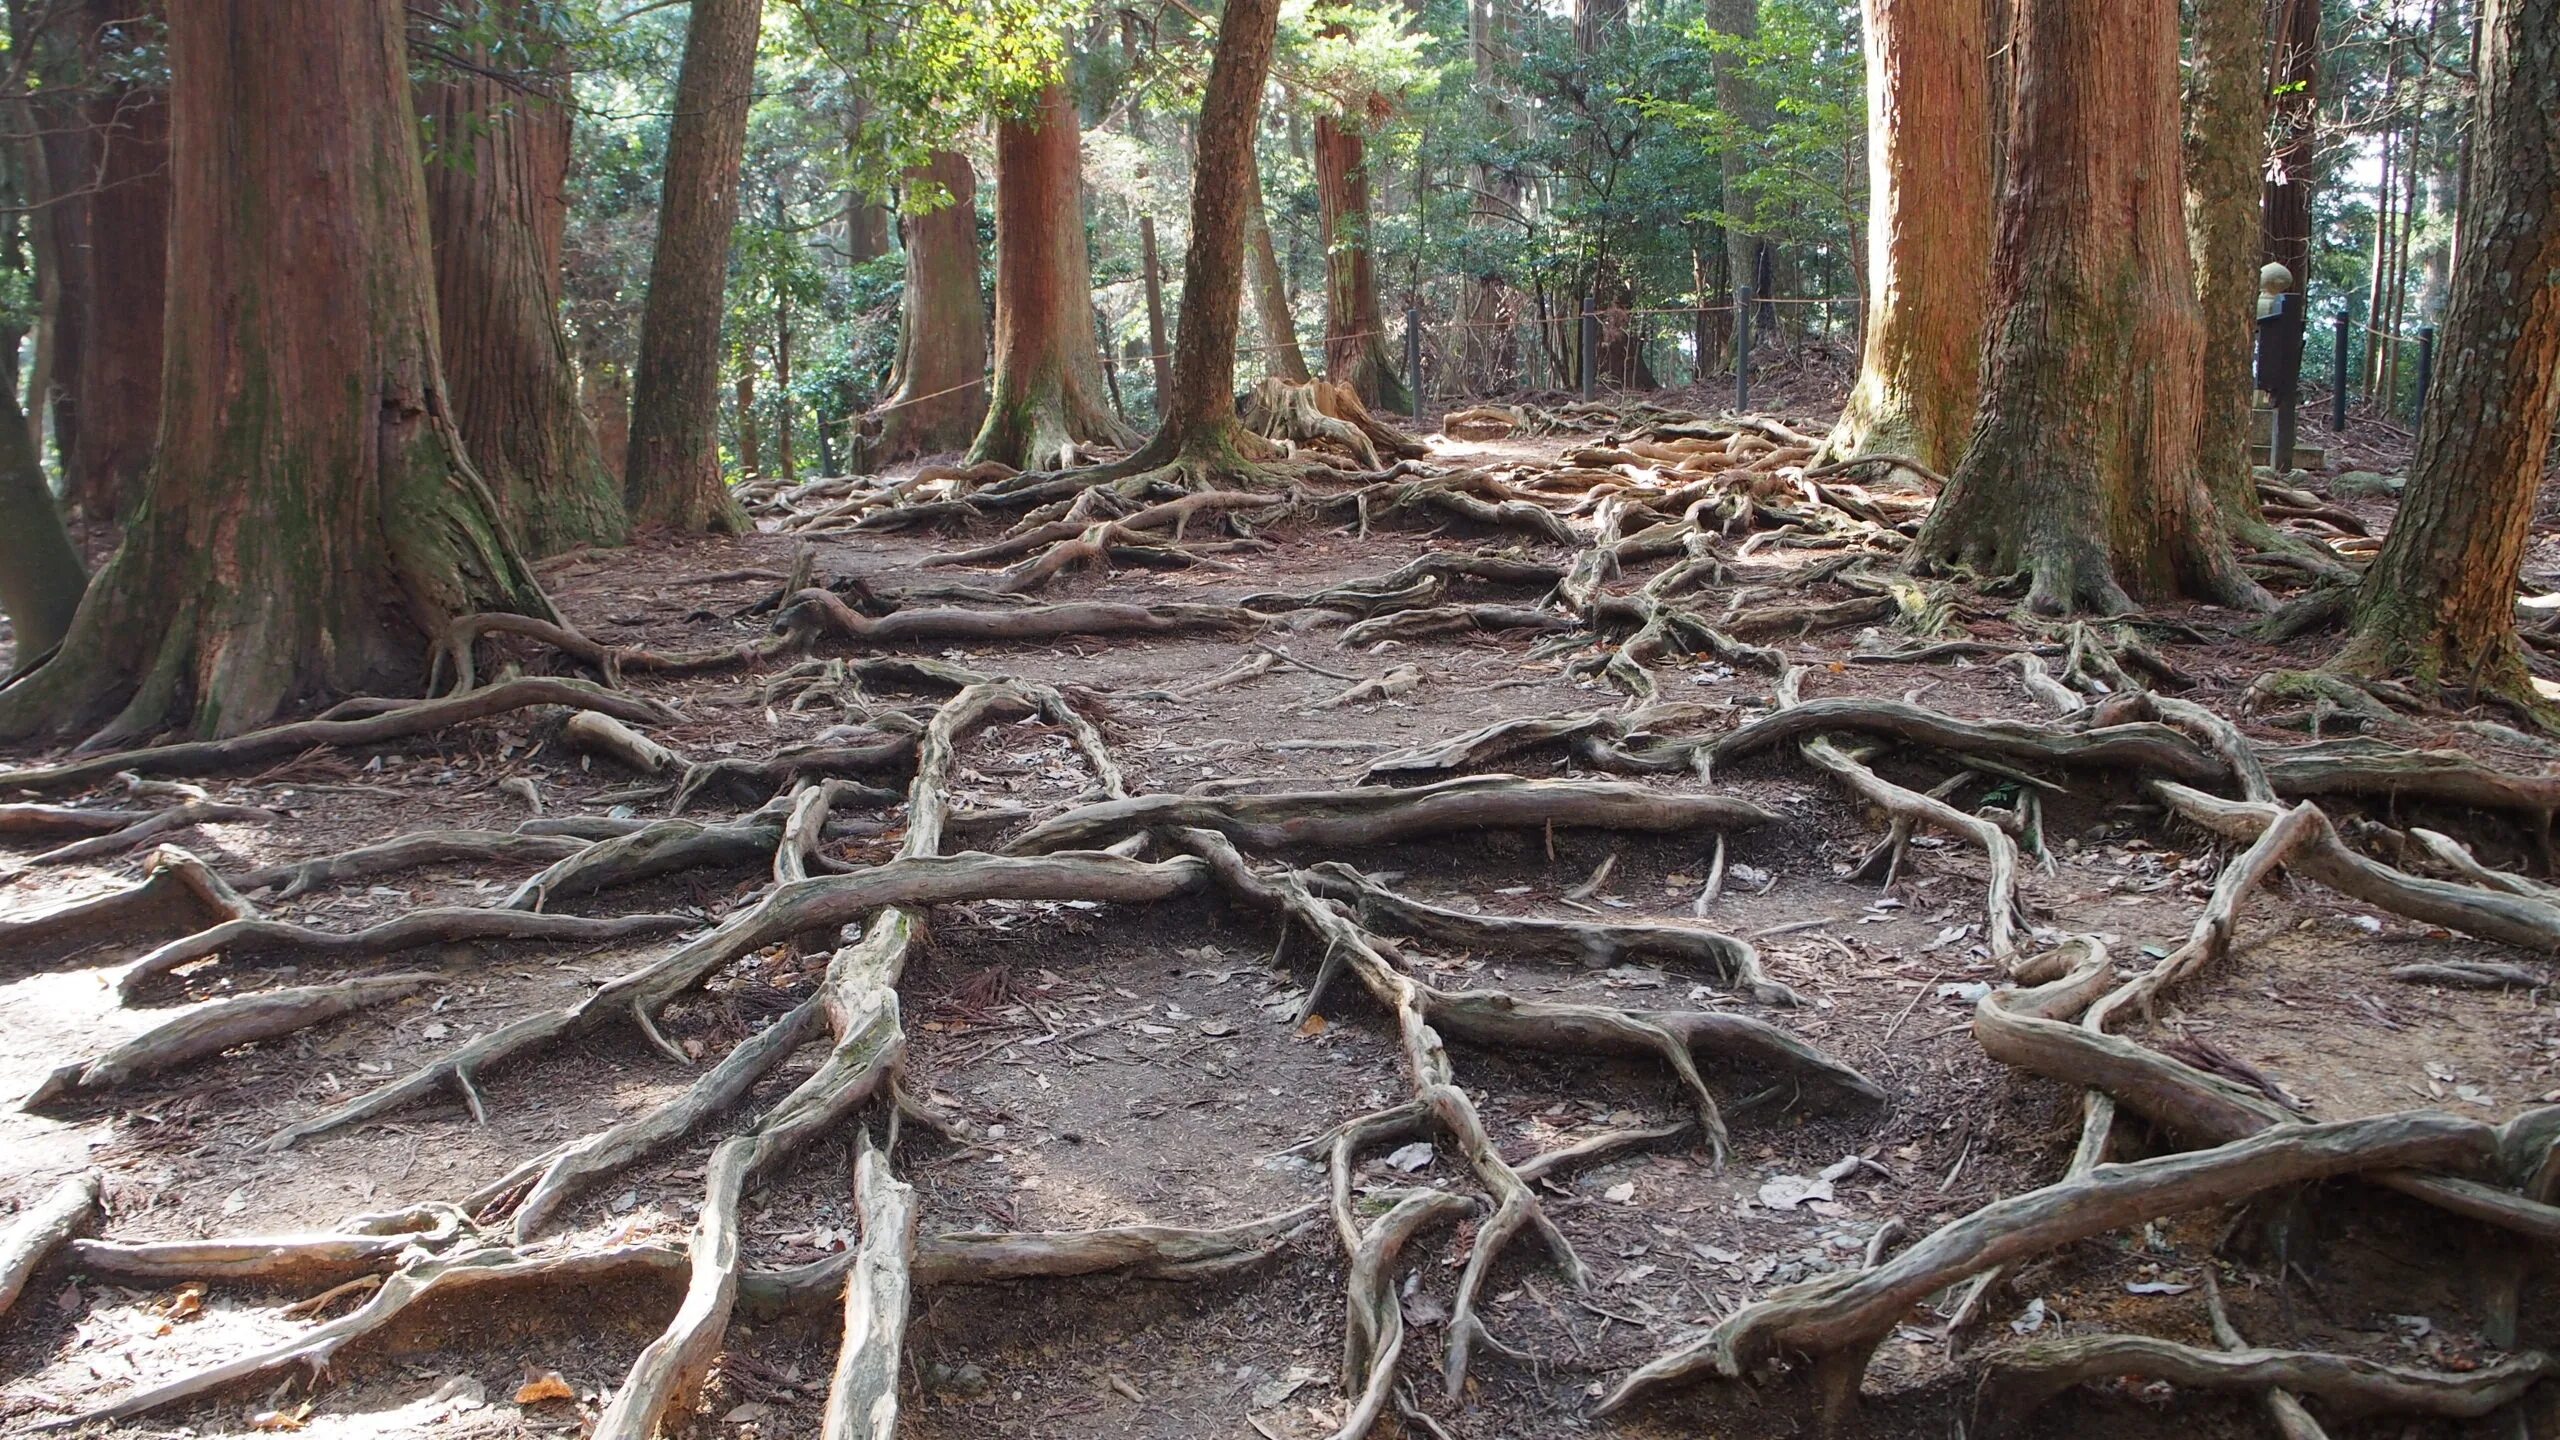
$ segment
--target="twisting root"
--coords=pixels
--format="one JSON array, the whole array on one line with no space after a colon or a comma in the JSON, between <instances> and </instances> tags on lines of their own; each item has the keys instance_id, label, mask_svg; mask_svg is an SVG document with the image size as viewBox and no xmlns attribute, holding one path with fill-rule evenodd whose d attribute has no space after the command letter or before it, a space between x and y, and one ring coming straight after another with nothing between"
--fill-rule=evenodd
<instances>
[{"instance_id":1,"label":"twisting root","mask_svg":"<svg viewBox=\"0 0 2560 1440\"><path fill-rule=\"evenodd\" d=\"M287 1035L340 1016L413 993L440 978L428 973L400 973L357 978L328 984L283 988L199 1005L89 1061L75 1061L54 1071L22 1104L29 1110L68 1093L99 1091L184 1066L242 1045Z\"/></svg>"},{"instance_id":2,"label":"twisting root","mask_svg":"<svg viewBox=\"0 0 2560 1440\"><path fill-rule=\"evenodd\" d=\"M2265 1390L2262 1403L2281 1440L2330 1440L2325 1431L2303 1406L2292 1391L2278 1386ZM2212 1265L2203 1269L2203 1288L2208 1308L2210 1324L2217 1342L2227 1352L2246 1352L2252 1348L2230 1320Z\"/></svg>"},{"instance_id":3,"label":"twisting root","mask_svg":"<svg viewBox=\"0 0 2560 1440\"><path fill-rule=\"evenodd\" d=\"M27 1207L5 1233L0 1231L0 1318L5 1316L25 1289L27 1282L50 1255L97 1212L101 1178L93 1170L63 1182L42 1199Z\"/></svg>"},{"instance_id":4,"label":"twisting root","mask_svg":"<svg viewBox=\"0 0 2560 1440\"><path fill-rule=\"evenodd\" d=\"M152 839L203 824L230 823L268 823L286 818L276 811L258 806L220 803L204 799L190 799L113 832L67 843L33 857L28 864L50 865L125 853Z\"/></svg>"},{"instance_id":5,"label":"twisting root","mask_svg":"<svg viewBox=\"0 0 2560 1440\"><path fill-rule=\"evenodd\" d=\"M160 946L137 961L118 981L118 995L129 1004L157 977L195 961L222 954L272 953L367 957L393 953L427 944L490 941L560 941L600 943L694 928L702 922L694 917L672 914L643 914L598 918L473 907L427 907L359 931L342 933L321 931L286 922L257 919L232 920Z\"/></svg>"},{"instance_id":6,"label":"twisting root","mask_svg":"<svg viewBox=\"0 0 2560 1440\"><path fill-rule=\"evenodd\" d=\"M1383 1412L1396 1384L1404 1337L1401 1303L1395 1288L1395 1264L1404 1246L1417 1235L1475 1209L1472 1198L1443 1191L1421 1190L1408 1193L1358 1235L1350 1250L1342 1387L1354 1402L1332 1440L1363 1440Z\"/></svg>"},{"instance_id":7,"label":"twisting root","mask_svg":"<svg viewBox=\"0 0 2560 1440\"><path fill-rule=\"evenodd\" d=\"M1921 1299L1967 1276L2162 1215L2227 1204L2273 1189L2351 1173L2439 1167L2465 1169L2486 1166L2497 1153L2497 1135L2491 1127L2434 1112L2406 1112L2347 1121L2282 1126L2208 1150L2098 1167L2086 1175L1997 1201L1941 1228L1881 1265L1783 1288L1738 1311L1704 1336L1648 1362L1623 1380L1596 1408L1609 1415L1665 1389L1710 1376L1736 1380L1783 1352L1839 1358L1831 1409L1848 1404L1873 1349Z\"/></svg>"},{"instance_id":8,"label":"twisting root","mask_svg":"<svg viewBox=\"0 0 2560 1440\"><path fill-rule=\"evenodd\" d=\"M1807 760L1839 778L1855 792L1902 824L1927 823L1969 839L1986 853L1989 869L1986 942L1993 962L2004 966L2015 953L2016 937L2018 852L2014 841L1996 824L1962 811L1935 797L1910 790L1881 777L1856 757L1841 750L1829 736L1809 738L1799 747Z\"/></svg>"},{"instance_id":9,"label":"twisting root","mask_svg":"<svg viewBox=\"0 0 2560 1440\"><path fill-rule=\"evenodd\" d=\"M155 933L180 924L192 932L202 926L256 920L258 911L197 857L177 846L159 846L147 860L145 878L138 884L18 919L0 920L0 953L13 957L128 939L134 932Z\"/></svg>"},{"instance_id":10,"label":"twisting root","mask_svg":"<svg viewBox=\"0 0 2560 1440\"><path fill-rule=\"evenodd\" d=\"M2042 1340L2007 1348L1991 1358L1978 1401L1990 1426L2016 1422L2078 1382L2131 1375L2152 1377L2198 1390L2307 1394L2349 1414L2385 1411L2476 1419L2506 1406L2556 1369L2552 1357L2538 1350L2509 1356L2464 1373L2424 1370L2331 1353L2264 1349L2208 1350L2142 1335L2103 1334Z\"/></svg>"},{"instance_id":11,"label":"twisting root","mask_svg":"<svg viewBox=\"0 0 2560 1440\"><path fill-rule=\"evenodd\" d=\"M914 1258L917 1209L913 1188L891 1176L886 1153L873 1149L866 1133L857 1138L853 1185L861 1225L861 1240L845 1292L842 1339L824 1414L822 1440L891 1440L896 1428L899 1368Z\"/></svg>"},{"instance_id":12,"label":"twisting root","mask_svg":"<svg viewBox=\"0 0 2560 1440\"><path fill-rule=\"evenodd\" d=\"M243 891L274 889L278 900L295 898L320 886L344 880L365 878L450 862L560 861L585 849L593 842L572 836L484 830L429 830L409 833L387 841L305 861L274 865L228 877L232 886Z\"/></svg>"},{"instance_id":13,"label":"twisting root","mask_svg":"<svg viewBox=\"0 0 2560 1440\"><path fill-rule=\"evenodd\" d=\"M664 725L674 717L652 702L573 679L536 677L509 680L464 694L407 705L358 718L309 720L253 731L222 740L181 743L120 752L60 764L0 772L0 788L54 793L84 786L127 770L139 775L204 774L284 759L317 748L343 748L405 738L537 705L560 705L596 710L633 723Z\"/></svg>"}]
</instances>

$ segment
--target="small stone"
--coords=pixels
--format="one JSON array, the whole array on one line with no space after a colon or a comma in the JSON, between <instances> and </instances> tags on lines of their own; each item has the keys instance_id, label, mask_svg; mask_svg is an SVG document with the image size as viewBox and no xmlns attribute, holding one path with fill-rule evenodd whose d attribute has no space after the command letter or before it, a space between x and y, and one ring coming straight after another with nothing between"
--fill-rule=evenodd
<instances>
[{"instance_id":1,"label":"small stone","mask_svg":"<svg viewBox=\"0 0 2560 1440\"><path fill-rule=\"evenodd\" d=\"M2377 499L2394 497L2401 493L2406 483L2403 477L2385 475L2367 470L2350 470L2331 478L2328 483L2331 494L2339 499Z\"/></svg>"}]
</instances>

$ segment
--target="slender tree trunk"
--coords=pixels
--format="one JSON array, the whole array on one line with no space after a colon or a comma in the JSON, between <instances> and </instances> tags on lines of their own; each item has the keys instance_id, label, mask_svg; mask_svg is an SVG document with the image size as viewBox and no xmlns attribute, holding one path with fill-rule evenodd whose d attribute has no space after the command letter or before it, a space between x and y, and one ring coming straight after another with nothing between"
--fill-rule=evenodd
<instances>
[{"instance_id":1,"label":"slender tree trunk","mask_svg":"<svg viewBox=\"0 0 2560 1440\"><path fill-rule=\"evenodd\" d=\"M592 357L581 369L579 380L580 405L595 436L608 474L618 476L625 472L628 456L630 397L626 379L618 364Z\"/></svg>"},{"instance_id":2,"label":"slender tree trunk","mask_svg":"<svg viewBox=\"0 0 2560 1440\"><path fill-rule=\"evenodd\" d=\"M510 0L492 13L545 71L531 83L501 78L491 70L450 67L418 96L435 152L426 168L441 345L457 425L472 457L529 553L546 556L582 545L619 545L627 533L621 484L606 463L581 407L560 305L560 250L565 217L571 114L561 102L566 80L557 38L543 33L530 0Z\"/></svg>"},{"instance_id":3,"label":"slender tree trunk","mask_svg":"<svg viewBox=\"0 0 2560 1440\"><path fill-rule=\"evenodd\" d=\"M2362 673L2521 698L2532 696L2514 627L2514 583L2533 525L2537 493L2560 404L2560 0L2484 0L2474 148L2465 185L2464 244L2444 325L2433 394L2424 414L2408 487L2396 522L2359 588L2341 666Z\"/></svg>"},{"instance_id":4,"label":"slender tree trunk","mask_svg":"<svg viewBox=\"0 0 2560 1440\"><path fill-rule=\"evenodd\" d=\"M1291 383L1305 384L1313 377L1296 333L1295 321L1267 218L1258 180L1249 240L1253 290L1258 319L1266 336L1266 366L1268 374Z\"/></svg>"},{"instance_id":5,"label":"slender tree trunk","mask_svg":"<svg viewBox=\"0 0 2560 1440\"><path fill-rule=\"evenodd\" d=\"M1314 165L1325 250L1326 286L1325 365L1328 379L1353 391L1368 406L1408 412L1412 398L1388 343L1376 275L1364 126L1368 115L1341 117L1319 112L1313 126Z\"/></svg>"},{"instance_id":6,"label":"slender tree trunk","mask_svg":"<svg viewBox=\"0 0 2560 1440\"><path fill-rule=\"evenodd\" d=\"M763 0L694 0L669 134L659 224L640 332L626 497L633 522L685 531L742 531L746 523L719 474L718 385L728 257L739 206L739 173L755 78L755 59Z\"/></svg>"},{"instance_id":7,"label":"slender tree trunk","mask_svg":"<svg viewBox=\"0 0 2560 1440\"><path fill-rule=\"evenodd\" d=\"M7 664L0 664L0 674L6 674L42 656L63 638L81 601L88 575L70 540L13 392L0 386L0 609L9 619L15 644ZM0 339L14 343L18 337L0 331Z\"/></svg>"},{"instance_id":8,"label":"slender tree trunk","mask_svg":"<svg viewBox=\"0 0 2560 1440\"><path fill-rule=\"evenodd\" d=\"M742 355L739 359L740 367L734 381L734 422L735 450L741 475L750 478L761 477L762 471L758 429L755 411L756 396L755 373L751 359Z\"/></svg>"},{"instance_id":9,"label":"slender tree trunk","mask_svg":"<svg viewBox=\"0 0 2560 1440\"><path fill-rule=\"evenodd\" d=\"M1269 454L1268 444L1242 427L1234 408L1233 382L1246 232L1257 192L1254 144L1276 37L1279 0L1228 0L1219 22L1216 47L1199 110L1193 178L1191 220L1170 393L1160 404L1161 423L1152 440L1122 468L1136 469L1178 461L1212 470L1234 468Z\"/></svg>"},{"instance_id":10,"label":"slender tree trunk","mask_svg":"<svg viewBox=\"0 0 2560 1440\"><path fill-rule=\"evenodd\" d=\"M2250 462L2257 257L2264 249L2260 208L2280 190L2300 190L2301 184L2267 187L2259 160L2269 115L2262 64L2261 0L2195 0L2186 135L2186 210L2204 338L2196 463L2231 532L2263 547L2275 538L2264 519Z\"/></svg>"},{"instance_id":11,"label":"slender tree trunk","mask_svg":"<svg viewBox=\"0 0 2560 1440\"><path fill-rule=\"evenodd\" d=\"M97 135L75 94L57 100L40 95L27 109L35 130L33 196L39 209L29 233L36 246L43 319L35 382L30 387L28 418L38 457L43 456L43 437L50 427L57 456L67 468L79 450L79 388L87 363L86 333L93 286L90 192L97 169Z\"/></svg>"},{"instance_id":12,"label":"slender tree trunk","mask_svg":"<svg viewBox=\"0 0 2560 1440\"><path fill-rule=\"evenodd\" d=\"M1155 402L1160 416L1171 387L1172 356L1168 338L1160 256L1153 216L1142 214L1139 219L1143 287L1147 312L1149 357L1155 389Z\"/></svg>"},{"instance_id":13,"label":"slender tree trunk","mask_svg":"<svg viewBox=\"0 0 2560 1440\"><path fill-rule=\"evenodd\" d=\"M1031 117L1000 120L997 130L997 254L994 373L988 411L968 457L973 461L993 459L1024 469L1053 469L1072 464L1078 445L1134 448L1141 439L1108 408L1098 349L1093 341L1091 278L1083 211L1080 129L1071 93L1062 82L1046 86Z\"/></svg>"},{"instance_id":14,"label":"slender tree trunk","mask_svg":"<svg viewBox=\"0 0 2560 1440\"><path fill-rule=\"evenodd\" d=\"M862 451L864 466L876 466L920 455L966 448L977 434L985 416L987 346L985 301L980 289L974 172L967 157L957 151L936 151L926 166L909 174L910 195L921 188L948 196L948 202L926 213L903 216L906 281L892 393L865 425L877 429Z\"/></svg>"},{"instance_id":15,"label":"slender tree trunk","mask_svg":"<svg viewBox=\"0 0 2560 1440\"><path fill-rule=\"evenodd\" d=\"M231 734L266 723L289 704L416 683L429 645L455 616L490 608L552 614L486 487L468 464L439 366L427 211L400 0L194 0L170 9L172 210L185 242L171 249L167 314L167 384L156 463L123 545L90 588L56 657L0 694L0 735L84 729L123 706L100 738L129 739L176 719L198 734Z\"/></svg>"},{"instance_id":16,"label":"slender tree trunk","mask_svg":"<svg viewBox=\"0 0 2560 1440\"><path fill-rule=\"evenodd\" d=\"M794 428L795 422L792 400L792 338L790 309L787 302L779 302L776 308L776 331L774 348L776 425L775 430L777 461L784 484L797 483Z\"/></svg>"},{"instance_id":17,"label":"slender tree trunk","mask_svg":"<svg viewBox=\"0 0 2560 1440\"><path fill-rule=\"evenodd\" d=\"M2080 0L2020 0L2018 88L1994 269L1997 298L1981 413L1965 454L1914 547L1919 562L2029 577L2028 606L2043 613L2131 608L2128 590L2149 598L2189 593L2232 603L2265 603L2239 569L2197 468L2195 415L2201 398L2202 327L2175 178L2179 173L2178 10L2166 0L2099 6Z\"/></svg>"},{"instance_id":18,"label":"slender tree trunk","mask_svg":"<svg viewBox=\"0 0 2560 1440\"><path fill-rule=\"evenodd\" d=\"M1978 392L1992 241L1990 116L1978 78L1987 62L1981 0L1866 0L1869 198L1865 331L1861 371L1828 447L1836 458L1874 452L1908 454L1941 471L1953 467L1972 425Z\"/></svg>"},{"instance_id":19,"label":"slender tree trunk","mask_svg":"<svg viewBox=\"0 0 2560 1440\"><path fill-rule=\"evenodd\" d=\"M2262 259L2284 264L2294 279L2294 294L2303 294L2309 277L2312 228L2311 200L2317 121L2321 0L2272 0L2272 53L2265 56L2259 113L2263 139L2253 136L2247 151L2253 162L2266 150L2262 184ZM2253 51L2262 27L2251 25ZM2257 54L2252 53L2251 69L2257 75Z\"/></svg>"},{"instance_id":20,"label":"slender tree trunk","mask_svg":"<svg viewBox=\"0 0 2560 1440\"><path fill-rule=\"evenodd\" d=\"M117 521L138 501L159 425L170 200L168 106L163 92L122 78L148 72L136 52L156 51L160 38L159 5L142 0L89 0L80 18L87 67L102 79L86 102L99 149L95 193L89 197L88 265L83 362L78 373L76 406L81 417L66 466L70 495L91 522Z\"/></svg>"},{"instance_id":21,"label":"slender tree trunk","mask_svg":"<svg viewBox=\"0 0 2560 1440\"><path fill-rule=\"evenodd\" d=\"M888 214L886 208L859 189L848 189L845 199L848 263L859 265L889 253ZM869 103L857 94L852 101L846 138L849 146L858 148L864 144L861 129L869 114Z\"/></svg>"},{"instance_id":22,"label":"slender tree trunk","mask_svg":"<svg viewBox=\"0 0 2560 1440\"><path fill-rule=\"evenodd\" d=\"M1758 243L1755 237L1754 199L1748 185L1750 158L1741 143L1725 143L1720 157L1721 189L1728 274L1736 283L1749 276L1760 293L1767 293L1757 282ZM1747 129L1759 113L1763 100L1740 55L1719 48L1710 61L1716 108L1727 117L1738 117ZM1739 41L1755 38L1758 30L1758 0L1708 0L1705 16L1709 29Z\"/></svg>"}]
</instances>

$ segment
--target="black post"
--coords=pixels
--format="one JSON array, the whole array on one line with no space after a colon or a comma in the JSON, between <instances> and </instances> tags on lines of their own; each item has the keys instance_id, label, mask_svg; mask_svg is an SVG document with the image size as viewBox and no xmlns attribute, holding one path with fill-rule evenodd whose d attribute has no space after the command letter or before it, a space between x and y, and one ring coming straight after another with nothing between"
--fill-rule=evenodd
<instances>
[{"instance_id":1,"label":"black post","mask_svg":"<svg viewBox=\"0 0 2560 1440\"><path fill-rule=\"evenodd\" d=\"M1592 298L1586 294L1580 319L1580 388L1582 398L1587 401L1595 398L1598 357L1598 320Z\"/></svg>"},{"instance_id":2,"label":"black post","mask_svg":"<svg viewBox=\"0 0 2560 1440\"><path fill-rule=\"evenodd\" d=\"M2348 385L2351 339L2351 321L2347 310L2341 306L2334 319L2333 376L2330 427L2333 435L2343 435L2348 425Z\"/></svg>"},{"instance_id":3,"label":"black post","mask_svg":"<svg viewBox=\"0 0 2560 1440\"><path fill-rule=\"evenodd\" d=\"M1735 287L1734 354L1735 411L1740 414L1748 410L1750 389L1750 375L1752 284L1747 274L1737 279Z\"/></svg>"},{"instance_id":4,"label":"black post","mask_svg":"<svg viewBox=\"0 0 2560 1440\"><path fill-rule=\"evenodd\" d=\"M2416 429L2422 426L2432 375L2436 330L2433 325L2420 327L2415 399L2413 403L2411 426Z\"/></svg>"},{"instance_id":5,"label":"black post","mask_svg":"<svg viewBox=\"0 0 2560 1440\"><path fill-rule=\"evenodd\" d=\"M2257 322L2256 385L2269 396L2275 419L2269 451L2269 464L2279 478L2291 470L2296 433L2304 327L2301 296L2285 294L2275 297L2275 309Z\"/></svg>"},{"instance_id":6,"label":"black post","mask_svg":"<svg viewBox=\"0 0 2560 1440\"><path fill-rule=\"evenodd\" d=\"M1421 312L1418 304L1410 304L1407 309L1405 338L1406 364L1410 387L1409 415L1419 422L1424 412L1422 357Z\"/></svg>"}]
</instances>

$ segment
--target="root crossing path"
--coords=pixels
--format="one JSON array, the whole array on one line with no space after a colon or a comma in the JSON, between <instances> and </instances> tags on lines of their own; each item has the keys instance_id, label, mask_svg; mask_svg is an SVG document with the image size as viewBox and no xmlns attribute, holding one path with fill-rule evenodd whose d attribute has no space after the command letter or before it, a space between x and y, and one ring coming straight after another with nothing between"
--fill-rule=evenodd
<instances>
[{"instance_id":1,"label":"root crossing path","mask_svg":"<svg viewBox=\"0 0 2560 1440\"><path fill-rule=\"evenodd\" d=\"M748 492L758 534L554 563L562 623L479 616L445 637L430 698L357 701L272 732L107 755L0 757L0 1147L0 1432L956 1436L1943 1434L2560 1434L2545 1266L2560 1245L2560 878L2552 874L2560 760L2487 718L2252 711L2248 682L2285 662L2208 609L2056 624L1901 566L1935 478L1897 461L1814 467L1816 423L1591 407L1486 411L1509 438L1418 444L1328 390L1265 387L1247 416L1277 453L1240 474L951 468Z\"/></svg>"}]
</instances>

